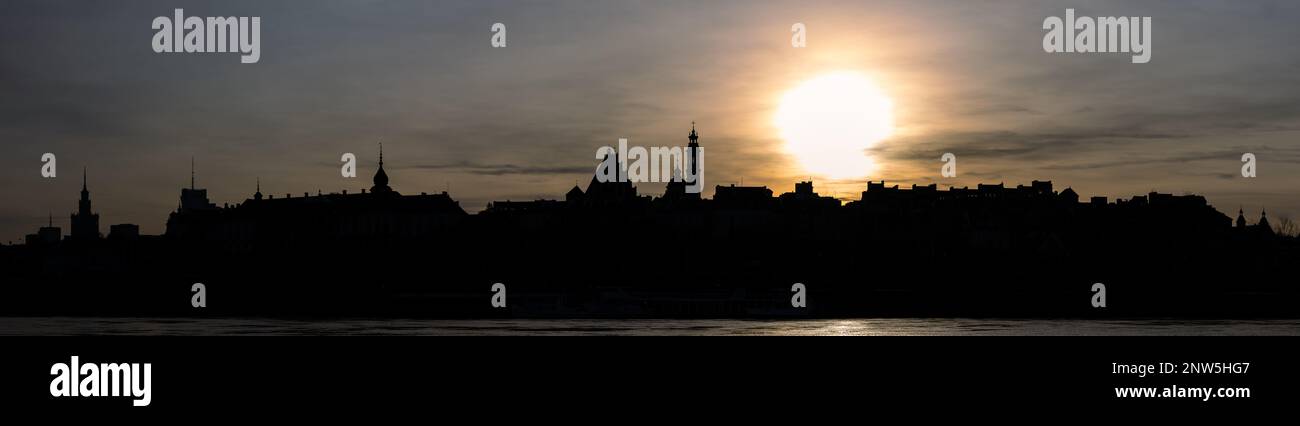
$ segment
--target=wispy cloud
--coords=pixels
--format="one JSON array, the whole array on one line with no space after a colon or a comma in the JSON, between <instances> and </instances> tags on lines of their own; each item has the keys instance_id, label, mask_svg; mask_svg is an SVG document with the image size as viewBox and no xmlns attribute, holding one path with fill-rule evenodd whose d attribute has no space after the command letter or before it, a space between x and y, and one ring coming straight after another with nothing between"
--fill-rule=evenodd
<instances>
[{"instance_id":1,"label":"wispy cloud","mask_svg":"<svg viewBox=\"0 0 1300 426\"><path fill-rule=\"evenodd\" d=\"M512 164L482 164L463 161L449 164L420 164L403 167L406 168L457 171L462 171L474 174L494 176L505 175L572 175L579 176L585 173L594 173L595 167L577 166L536 166Z\"/></svg>"}]
</instances>

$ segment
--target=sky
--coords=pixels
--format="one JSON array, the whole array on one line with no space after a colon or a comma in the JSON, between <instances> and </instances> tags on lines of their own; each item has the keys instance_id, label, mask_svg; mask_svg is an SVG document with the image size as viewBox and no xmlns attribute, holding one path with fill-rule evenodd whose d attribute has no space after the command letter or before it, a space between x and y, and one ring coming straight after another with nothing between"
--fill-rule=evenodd
<instances>
[{"instance_id":1,"label":"sky","mask_svg":"<svg viewBox=\"0 0 1300 426\"><path fill-rule=\"evenodd\" d=\"M811 175L819 193L857 200L867 180L952 186L1049 180L1087 196L1128 197L1152 191L1201 194L1227 215L1244 208L1252 223L1264 207L1271 218L1300 215L1300 33L1300 2L1288 1L576 1L239 1L217 2L0 1L0 204L0 242L20 241L54 214L54 224L68 230L68 215L75 211L83 166L104 234L112 223L136 223L144 234L162 233L196 162L197 183L219 205L249 199L259 178L264 194L358 191L370 186L381 141L393 189L406 194L447 191L468 211L478 211L494 200L559 199L574 184L586 184L597 164L595 151L626 137L633 146L682 146L694 121L705 149L705 184L766 185L781 194ZM892 135L861 152L877 166L863 176L833 179L814 175L789 153L773 120L783 94L809 79L843 70L869 76L893 103L895 127ZM151 21L177 8L189 16L261 16L261 59L244 65L236 54L155 54ZM1079 16L1151 16L1151 62L1134 65L1127 54L1071 54L1043 52L1043 18L1064 15L1068 6ZM339 156L350 151L359 158L358 178L341 178ZM957 156L958 176L942 178L940 156L949 151ZM1258 157L1257 177L1241 177L1241 156L1248 151ZM41 177L41 155L57 154L58 177ZM492 25L506 24L507 48L491 47ZM807 47L791 47L791 25L805 24ZM662 194L663 184L640 184L641 193Z\"/></svg>"}]
</instances>

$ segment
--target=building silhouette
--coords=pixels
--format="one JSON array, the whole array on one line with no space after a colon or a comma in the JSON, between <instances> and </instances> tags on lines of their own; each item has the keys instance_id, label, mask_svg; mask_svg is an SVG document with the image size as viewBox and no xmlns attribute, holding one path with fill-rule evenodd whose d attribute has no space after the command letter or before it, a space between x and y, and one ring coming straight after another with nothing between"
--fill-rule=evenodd
<instances>
[{"instance_id":1,"label":"building silhouette","mask_svg":"<svg viewBox=\"0 0 1300 426\"><path fill-rule=\"evenodd\" d=\"M207 200L205 189L182 189L181 206L168 217L166 237L190 243L213 243L231 247L251 248L255 244L282 245L320 240L379 238L398 240L420 239L437 235L459 223L467 214L446 192L435 194L404 195L392 189L384 165L381 147L379 164L368 193L364 188L360 193L304 193L299 197L287 193L282 197L264 196L258 178L254 195L240 203L219 207Z\"/></svg>"},{"instance_id":2,"label":"building silhouette","mask_svg":"<svg viewBox=\"0 0 1300 426\"><path fill-rule=\"evenodd\" d=\"M111 226L110 227L110 232L108 236L108 240L121 241L131 241L139 238L140 234L138 225L132 224L116 224Z\"/></svg>"},{"instance_id":3,"label":"building silhouette","mask_svg":"<svg viewBox=\"0 0 1300 426\"><path fill-rule=\"evenodd\" d=\"M394 194L392 190L388 185L389 179L383 167L383 157L382 142L379 148L379 159L377 171L373 178L373 184L371 188L371 194Z\"/></svg>"},{"instance_id":4,"label":"building silhouette","mask_svg":"<svg viewBox=\"0 0 1300 426\"><path fill-rule=\"evenodd\" d=\"M812 181L797 182L778 196L772 186L715 185L712 198L685 192L687 172L664 184L663 196L645 196L626 176L623 160L610 152L613 180L592 177L585 188L574 185L562 199L494 201L478 214L468 214L448 192L406 195L391 181L382 148L369 187L355 191L272 194L255 178L254 192L246 200L218 205L197 185L193 164L188 188L183 188L162 236L139 235L138 225L112 225L107 239L100 239L85 179L73 230L95 242L66 244L52 221L26 238L26 246L0 249L0 264L12 272L14 283L54 281L1 301L0 304L11 311L47 314L76 304L4 305L4 300L66 300L68 294L90 294L81 312L99 312L106 303L130 314L188 314L188 284L202 282L221 291L228 314L500 317L634 316L751 317L751 316L1098 316L1086 302L1089 285L1102 281L1125 297L1106 313L1129 316L1278 316L1300 314L1300 292L1289 279L1239 279L1241 271L1281 271L1300 260L1300 243L1293 237L1275 234L1262 210L1259 221L1251 226L1241 208L1235 220L1212 207L1204 197L1153 192L1112 200L1098 195L1085 199L1072 187L1057 190L1052 181L1034 179L1028 185L978 184L975 187L870 182L854 201L818 194ZM483 301L487 286L502 281L510 286L510 309L493 310ZM806 283L814 301L809 310L790 310L790 283ZM698 169L699 136L692 125L686 171ZM82 283L111 283L91 290Z\"/></svg>"},{"instance_id":5,"label":"building silhouette","mask_svg":"<svg viewBox=\"0 0 1300 426\"><path fill-rule=\"evenodd\" d=\"M700 154L699 136L695 128L695 124L693 121L691 131L688 135L688 143L684 152L686 173L682 170L674 169L670 180L666 185L664 195L658 200L660 204L684 206L697 205L701 197L699 191L689 192L686 187L695 185L699 178L701 169L699 164Z\"/></svg>"},{"instance_id":6,"label":"building silhouette","mask_svg":"<svg viewBox=\"0 0 1300 426\"><path fill-rule=\"evenodd\" d=\"M1239 214L1235 222L1235 229L1239 234L1243 234L1261 236L1273 236L1275 232L1272 227L1267 218L1265 209L1261 209L1261 213L1260 218L1255 225L1248 225L1244 215L1244 210L1239 208Z\"/></svg>"},{"instance_id":7,"label":"building silhouette","mask_svg":"<svg viewBox=\"0 0 1300 426\"><path fill-rule=\"evenodd\" d=\"M80 198L78 204L78 212L72 214L70 219L71 227L71 238L81 240L91 240L98 239L102 236L99 231L99 215L93 213L87 183L86 171L83 168L83 186L80 193Z\"/></svg>"},{"instance_id":8,"label":"building silhouette","mask_svg":"<svg viewBox=\"0 0 1300 426\"><path fill-rule=\"evenodd\" d=\"M809 181L795 183L795 191L781 194L777 201L784 207L788 209L821 210L834 210L840 207L841 203L839 200L832 197L820 195L814 191L813 182Z\"/></svg>"},{"instance_id":9,"label":"building silhouette","mask_svg":"<svg viewBox=\"0 0 1300 426\"><path fill-rule=\"evenodd\" d=\"M99 230L99 214L94 213L88 187L88 178L86 172L83 168L83 184L78 202L78 210L70 215L71 233L66 236L66 240L78 244L92 244L104 238ZM55 246L65 241L62 229L53 225L51 213L47 226L39 228L38 233L26 235L24 239L27 245ZM135 240L140 237L138 224L117 224L110 226L109 238L116 241Z\"/></svg>"},{"instance_id":10,"label":"building silhouette","mask_svg":"<svg viewBox=\"0 0 1300 426\"><path fill-rule=\"evenodd\" d=\"M191 165L191 178L190 187L181 189L180 203L177 212L200 212L216 210L217 206L208 199L206 189L198 189L195 184L196 180L195 176L194 163L192 158Z\"/></svg>"},{"instance_id":11,"label":"building silhouette","mask_svg":"<svg viewBox=\"0 0 1300 426\"><path fill-rule=\"evenodd\" d=\"M48 219L47 226L40 227L36 234L29 234L25 236L25 244L31 246L41 246L39 245L49 246L57 244L62 240L62 229L54 226L52 220L52 213Z\"/></svg>"}]
</instances>

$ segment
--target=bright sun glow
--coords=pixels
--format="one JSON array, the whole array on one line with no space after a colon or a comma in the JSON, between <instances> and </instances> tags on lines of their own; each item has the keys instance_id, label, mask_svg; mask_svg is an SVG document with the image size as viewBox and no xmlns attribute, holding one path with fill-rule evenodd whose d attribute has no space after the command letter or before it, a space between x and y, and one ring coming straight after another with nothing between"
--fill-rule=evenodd
<instances>
[{"instance_id":1,"label":"bright sun glow","mask_svg":"<svg viewBox=\"0 0 1300 426\"><path fill-rule=\"evenodd\" d=\"M783 96L775 118L775 123L786 143L786 150L797 157L807 172L837 179L867 176L873 164L864 151L877 142L890 136L894 129L892 101L866 76L848 71L821 76L803 83Z\"/></svg>"}]
</instances>

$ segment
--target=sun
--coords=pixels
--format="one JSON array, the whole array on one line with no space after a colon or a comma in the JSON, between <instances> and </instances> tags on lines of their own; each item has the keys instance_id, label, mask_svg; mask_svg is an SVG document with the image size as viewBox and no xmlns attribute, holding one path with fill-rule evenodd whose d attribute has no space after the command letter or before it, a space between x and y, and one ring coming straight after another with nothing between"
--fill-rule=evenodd
<instances>
[{"instance_id":1,"label":"sun","mask_svg":"<svg viewBox=\"0 0 1300 426\"><path fill-rule=\"evenodd\" d=\"M861 177L870 173L873 165L865 150L891 135L894 129L893 102L870 78L856 72L839 72L823 75L807 81L785 93L775 116L775 122L788 151L797 158L807 172L834 179Z\"/></svg>"}]
</instances>

